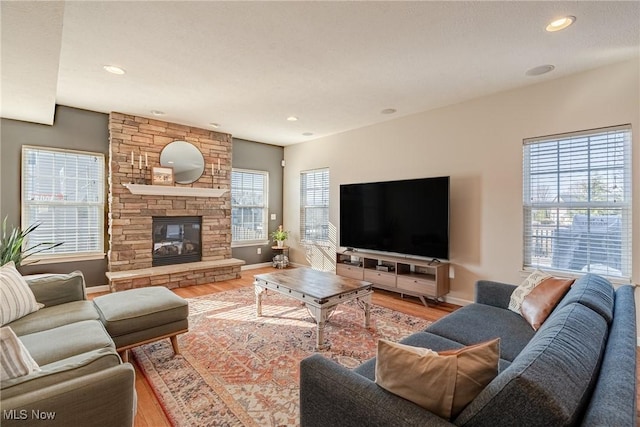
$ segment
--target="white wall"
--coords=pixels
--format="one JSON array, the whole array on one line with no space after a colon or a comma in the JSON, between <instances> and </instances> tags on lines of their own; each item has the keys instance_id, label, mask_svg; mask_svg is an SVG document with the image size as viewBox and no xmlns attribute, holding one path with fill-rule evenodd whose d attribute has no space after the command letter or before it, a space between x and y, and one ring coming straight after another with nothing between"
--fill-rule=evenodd
<instances>
[{"instance_id":1,"label":"white wall","mask_svg":"<svg viewBox=\"0 0 640 427\"><path fill-rule=\"evenodd\" d=\"M285 147L284 202L284 226L294 233L290 240L292 261L303 264L314 263L327 268L327 261L333 259L332 248L312 253L312 260L308 259L299 242L299 175L301 171L324 167L330 168L330 222L339 230L339 184L448 175L451 179L451 240L450 259L455 272L450 294L451 299L474 300L474 282L479 279L490 279L514 283L522 282L522 140L526 138L631 123L633 135L633 225L636 236L640 236L640 62L631 61L509 91L347 132L301 144ZM633 280L640 284L640 238L635 238L633 244Z\"/></svg>"}]
</instances>

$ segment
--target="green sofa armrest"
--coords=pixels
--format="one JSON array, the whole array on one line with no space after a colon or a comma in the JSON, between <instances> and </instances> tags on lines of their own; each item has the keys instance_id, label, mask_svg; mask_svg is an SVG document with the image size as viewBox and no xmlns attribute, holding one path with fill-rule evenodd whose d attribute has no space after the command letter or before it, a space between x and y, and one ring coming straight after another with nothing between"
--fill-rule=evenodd
<instances>
[{"instance_id":1,"label":"green sofa armrest","mask_svg":"<svg viewBox=\"0 0 640 427\"><path fill-rule=\"evenodd\" d=\"M133 365L126 363L108 369L6 399L1 400L2 409L0 423L4 427L24 427L33 426L64 427L72 426L95 427L109 426L116 427L132 427L134 418L136 401L135 394L135 377Z\"/></svg>"},{"instance_id":2,"label":"green sofa armrest","mask_svg":"<svg viewBox=\"0 0 640 427\"><path fill-rule=\"evenodd\" d=\"M66 274L42 274L24 277L34 294L37 301L48 307L74 301L87 300L84 277L80 271L76 271Z\"/></svg>"},{"instance_id":3,"label":"green sofa armrest","mask_svg":"<svg viewBox=\"0 0 640 427\"><path fill-rule=\"evenodd\" d=\"M418 427L453 426L450 422L411 402L386 391L372 381L318 354L302 359L300 366L300 427L320 427L331 426L354 427L387 427L414 426Z\"/></svg>"}]
</instances>

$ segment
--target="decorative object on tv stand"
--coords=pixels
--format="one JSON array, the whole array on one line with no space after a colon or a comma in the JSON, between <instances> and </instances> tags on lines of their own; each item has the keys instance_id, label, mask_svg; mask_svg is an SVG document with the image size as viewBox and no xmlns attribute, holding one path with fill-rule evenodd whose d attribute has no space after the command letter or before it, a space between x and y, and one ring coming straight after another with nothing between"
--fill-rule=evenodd
<instances>
[{"instance_id":1,"label":"decorative object on tv stand","mask_svg":"<svg viewBox=\"0 0 640 427\"><path fill-rule=\"evenodd\" d=\"M284 242L288 239L289 233L289 231L284 231L283 229L283 225L279 225L278 229L276 231L272 232L271 237L278 247L281 248L284 246Z\"/></svg>"},{"instance_id":2,"label":"decorative object on tv stand","mask_svg":"<svg viewBox=\"0 0 640 427\"><path fill-rule=\"evenodd\" d=\"M169 167L159 167L152 167L152 185L173 185L174 177L173 168Z\"/></svg>"},{"instance_id":3,"label":"decorative object on tv stand","mask_svg":"<svg viewBox=\"0 0 640 427\"><path fill-rule=\"evenodd\" d=\"M173 176L176 183L181 184L190 184L198 180L202 175L205 169L205 161L204 157L198 148L189 142L180 140L176 140L166 145L162 150L160 154L160 165L163 167L169 167L173 169Z\"/></svg>"}]
</instances>

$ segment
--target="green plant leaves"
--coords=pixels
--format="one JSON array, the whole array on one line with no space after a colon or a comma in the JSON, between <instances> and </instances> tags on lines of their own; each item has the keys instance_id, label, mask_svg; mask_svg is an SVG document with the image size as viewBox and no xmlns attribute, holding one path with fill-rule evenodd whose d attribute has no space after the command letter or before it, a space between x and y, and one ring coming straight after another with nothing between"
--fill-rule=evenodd
<instances>
[{"instance_id":1,"label":"green plant leaves","mask_svg":"<svg viewBox=\"0 0 640 427\"><path fill-rule=\"evenodd\" d=\"M2 224L0 243L0 266L13 261L17 267L21 265L26 265L38 261L34 261L24 264L24 260L30 256L60 246L63 242L53 243L55 242L42 242L23 250L27 236L40 226L40 223L31 224L23 230L12 226L10 231L7 223L8 217L5 217Z\"/></svg>"}]
</instances>

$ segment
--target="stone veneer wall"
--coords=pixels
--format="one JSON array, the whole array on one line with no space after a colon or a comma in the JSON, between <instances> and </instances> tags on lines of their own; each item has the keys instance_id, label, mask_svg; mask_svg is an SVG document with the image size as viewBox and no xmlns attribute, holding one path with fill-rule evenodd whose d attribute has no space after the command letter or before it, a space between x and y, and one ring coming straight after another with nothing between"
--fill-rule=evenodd
<instances>
[{"instance_id":1,"label":"stone veneer wall","mask_svg":"<svg viewBox=\"0 0 640 427\"><path fill-rule=\"evenodd\" d=\"M205 172L194 184L176 186L230 189L232 135L171 123L113 112L109 116L109 201L108 228L109 240L108 263L109 272L118 272L152 267L152 216L202 216L202 261L231 259L231 210L230 191L218 198L211 198L184 196L155 196L131 194L123 184L144 179L150 184L151 167L160 165L159 158L163 147L174 140L183 140L191 143L201 151L205 160ZM170 287L189 285L239 277L240 268L224 268L218 272L224 277L217 277L215 272L200 272L196 276L183 273L175 275L174 280L164 276L133 279L133 283L123 283L122 288L162 285ZM211 164L218 164L219 158L223 174L212 175ZM138 167L138 157L142 155L142 172ZM147 154L149 167L145 169L145 153ZM133 169L131 163L132 150L135 158Z\"/></svg>"}]
</instances>

